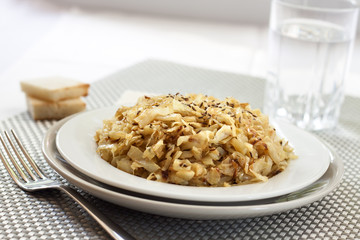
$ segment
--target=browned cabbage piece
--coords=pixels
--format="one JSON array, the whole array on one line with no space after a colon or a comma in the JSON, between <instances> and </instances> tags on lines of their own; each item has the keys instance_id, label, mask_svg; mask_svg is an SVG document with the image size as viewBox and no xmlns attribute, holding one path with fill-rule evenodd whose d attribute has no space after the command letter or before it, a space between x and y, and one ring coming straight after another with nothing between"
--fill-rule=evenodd
<instances>
[{"instance_id":1,"label":"browned cabbage piece","mask_svg":"<svg viewBox=\"0 0 360 240\"><path fill-rule=\"evenodd\" d=\"M241 103L233 98L227 98L223 100L199 94L181 95L169 95L151 97L145 96L139 99L136 105L132 107L120 107L112 119L104 120L103 127L96 132L97 151L102 158L123 171L151 180L169 183L194 186L230 186L264 181L284 170L287 166L290 159L296 158L292 147L285 141L276 135L276 130L269 123L268 118L257 109L251 109L248 103Z\"/></svg>"}]
</instances>

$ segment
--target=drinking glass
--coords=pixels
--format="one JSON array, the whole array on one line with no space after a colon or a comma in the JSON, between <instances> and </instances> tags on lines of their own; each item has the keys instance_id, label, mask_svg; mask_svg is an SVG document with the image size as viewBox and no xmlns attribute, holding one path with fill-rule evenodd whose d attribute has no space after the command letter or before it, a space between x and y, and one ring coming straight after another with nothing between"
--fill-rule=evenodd
<instances>
[{"instance_id":1,"label":"drinking glass","mask_svg":"<svg viewBox=\"0 0 360 240\"><path fill-rule=\"evenodd\" d=\"M269 30L269 41L268 54L269 60L267 82L265 94L264 112L273 118L287 120L302 128L310 130L318 130L332 128L336 125L344 95L344 81L347 76L355 37L358 13L356 2L341 0L272 0Z\"/></svg>"}]
</instances>

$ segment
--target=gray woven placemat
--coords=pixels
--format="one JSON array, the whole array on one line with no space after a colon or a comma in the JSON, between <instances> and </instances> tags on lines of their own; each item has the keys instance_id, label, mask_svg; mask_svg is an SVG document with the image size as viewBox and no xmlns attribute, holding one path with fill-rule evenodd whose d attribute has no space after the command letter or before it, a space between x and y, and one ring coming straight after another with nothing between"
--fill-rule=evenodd
<instances>
[{"instance_id":1,"label":"gray woven placemat","mask_svg":"<svg viewBox=\"0 0 360 240\"><path fill-rule=\"evenodd\" d=\"M139 239L360 239L360 192L359 188L360 178L360 98L346 97L338 127L334 130L315 133L321 138L335 148L345 164L345 173L341 186L321 200L306 206L282 213L263 217L243 219L200 221L171 218L148 214L124 208L104 201L83 192L83 196ZM262 79L202 69L166 62L149 60L119 72L107 78L92 84L90 93L86 100L90 109L108 106L115 102L125 90L133 90L160 93L203 93L220 97L233 96L242 101L250 102L253 107L261 107L264 84ZM108 235L81 208L65 195L57 191L49 191L30 194L20 190L9 177L4 167L0 165L0 239L109 239ZM41 151L41 141L46 131L55 122L49 121L33 122L27 112L0 121L0 129L14 128L30 153L51 178L66 182L46 164Z\"/></svg>"}]
</instances>

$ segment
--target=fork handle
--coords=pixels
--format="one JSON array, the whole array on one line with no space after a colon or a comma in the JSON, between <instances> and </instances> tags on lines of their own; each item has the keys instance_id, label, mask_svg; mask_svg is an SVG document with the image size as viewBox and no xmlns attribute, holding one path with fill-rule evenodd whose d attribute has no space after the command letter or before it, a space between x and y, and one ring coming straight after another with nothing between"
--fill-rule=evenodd
<instances>
[{"instance_id":1,"label":"fork handle","mask_svg":"<svg viewBox=\"0 0 360 240\"><path fill-rule=\"evenodd\" d=\"M96 208L90 203L81 196L78 192L71 188L67 186L59 186L58 189L64 192L70 196L73 199L91 215L104 229L112 238L119 240L134 240L136 239L132 236L122 228L111 220Z\"/></svg>"}]
</instances>

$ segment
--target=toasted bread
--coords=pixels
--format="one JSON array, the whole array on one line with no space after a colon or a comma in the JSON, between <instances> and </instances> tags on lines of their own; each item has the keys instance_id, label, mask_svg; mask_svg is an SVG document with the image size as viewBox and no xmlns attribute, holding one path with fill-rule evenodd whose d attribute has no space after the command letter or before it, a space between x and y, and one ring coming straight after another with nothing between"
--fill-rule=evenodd
<instances>
[{"instance_id":1,"label":"toasted bread","mask_svg":"<svg viewBox=\"0 0 360 240\"><path fill-rule=\"evenodd\" d=\"M21 83L21 89L29 96L46 101L56 102L59 101L88 95L89 84L83 83L72 79L60 77L50 77L46 78L42 78L23 81Z\"/></svg>"},{"instance_id":2,"label":"toasted bread","mask_svg":"<svg viewBox=\"0 0 360 240\"><path fill-rule=\"evenodd\" d=\"M31 97L30 95L26 97L28 109L31 115L34 120L58 120L73 114L77 113L86 109L86 104L80 97L56 102L51 102L45 101Z\"/></svg>"}]
</instances>

